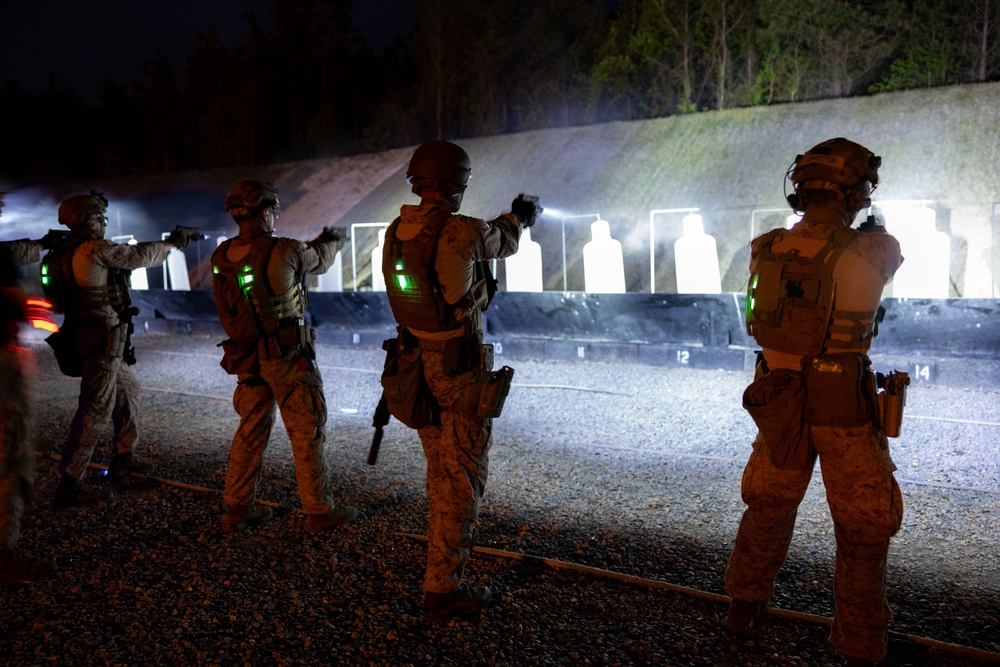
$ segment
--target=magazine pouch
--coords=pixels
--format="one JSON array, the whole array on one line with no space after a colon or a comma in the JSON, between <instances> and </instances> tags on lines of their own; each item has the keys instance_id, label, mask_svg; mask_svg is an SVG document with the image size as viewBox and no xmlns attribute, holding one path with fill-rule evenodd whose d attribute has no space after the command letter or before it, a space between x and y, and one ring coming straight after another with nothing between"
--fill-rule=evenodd
<instances>
[{"instance_id":1,"label":"magazine pouch","mask_svg":"<svg viewBox=\"0 0 1000 667\"><path fill-rule=\"evenodd\" d=\"M805 410L805 421L813 426L851 428L869 423L871 414L868 398L869 394L864 384L872 375L867 368L869 363L866 356L856 353L838 353L803 358L802 365L806 391Z\"/></svg>"}]
</instances>

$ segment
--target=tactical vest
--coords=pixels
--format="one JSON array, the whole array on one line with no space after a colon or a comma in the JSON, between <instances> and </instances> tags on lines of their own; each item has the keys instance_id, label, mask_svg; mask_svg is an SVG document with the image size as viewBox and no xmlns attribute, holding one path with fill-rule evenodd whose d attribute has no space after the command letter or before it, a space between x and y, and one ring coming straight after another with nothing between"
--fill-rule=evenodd
<instances>
[{"instance_id":1,"label":"tactical vest","mask_svg":"<svg viewBox=\"0 0 1000 667\"><path fill-rule=\"evenodd\" d=\"M131 271L111 267L107 267L107 284L97 286L82 286L78 284L72 270L72 261L74 252L89 239L73 236L47 253L40 264L40 279L44 295L51 302L53 311L73 317L82 312L97 310L109 305L116 313L122 314L131 305L128 280Z\"/></svg>"},{"instance_id":2,"label":"tactical vest","mask_svg":"<svg viewBox=\"0 0 1000 667\"><path fill-rule=\"evenodd\" d=\"M483 267L477 264L473 285L468 294L456 304L450 304L446 301L435 270L435 262L438 243L442 227L452 215L444 211L438 211L421 229L413 239L403 241L397 238L397 231L401 218L396 219L386 231L382 265L388 299L395 319L402 326L422 331L439 332L455 330L462 327L463 323L457 315L473 307L478 306L485 309L489 301L485 279L481 278Z\"/></svg>"},{"instance_id":3,"label":"tactical vest","mask_svg":"<svg viewBox=\"0 0 1000 667\"><path fill-rule=\"evenodd\" d=\"M307 295L303 283L299 282L285 294L276 295L269 281L266 269L278 239L270 235L262 235L252 243L246 256L236 261L227 260L225 251L231 244L223 243L213 254L213 293L220 322L230 340L243 344L257 343L262 358L278 358L298 349L311 341L311 334L304 318L307 306Z\"/></svg>"},{"instance_id":4,"label":"tactical vest","mask_svg":"<svg viewBox=\"0 0 1000 667\"><path fill-rule=\"evenodd\" d=\"M756 267L748 282L746 305L746 330L761 347L788 353L814 357L830 350L866 348L877 332L877 320L871 312L833 311L836 285L832 275L840 256L858 232L847 227L835 230L824 246L811 258L800 255L798 249L776 254L771 248L783 230L773 230L759 239L759 257ZM851 321L851 325L833 325L834 319ZM829 338L834 333L848 337L844 340Z\"/></svg>"}]
</instances>

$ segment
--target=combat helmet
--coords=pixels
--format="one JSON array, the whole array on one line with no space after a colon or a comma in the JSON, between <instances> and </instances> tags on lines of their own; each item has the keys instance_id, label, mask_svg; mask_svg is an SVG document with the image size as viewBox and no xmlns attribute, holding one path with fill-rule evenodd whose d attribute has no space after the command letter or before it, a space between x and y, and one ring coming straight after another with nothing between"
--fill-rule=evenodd
<instances>
[{"instance_id":1,"label":"combat helmet","mask_svg":"<svg viewBox=\"0 0 1000 667\"><path fill-rule=\"evenodd\" d=\"M270 182L260 181L253 179L246 179L238 182L231 187L227 194L225 202L225 210L235 218L249 215L266 205L280 207L280 200L277 191Z\"/></svg>"},{"instance_id":2,"label":"combat helmet","mask_svg":"<svg viewBox=\"0 0 1000 667\"><path fill-rule=\"evenodd\" d=\"M881 158L859 144L841 137L837 137L820 143L797 157L786 173L786 179L792 183L794 192L785 198L795 212L804 212L806 201L803 190L835 190L846 196L845 204L849 210L858 210L871 206L870 194L879 183L878 169L881 165ZM864 188L865 183L871 188Z\"/></svg>"},{"instance_id":3,"label":"combat helmet","mask_svg":"<svg viewBox=\"0 0 1000 667\"><path fill-rule=\"evenodd\" d=\"M411 157L406 174L407 182L411 184L418 180L439 181L462 187L467 187L472 175L471 161L465 150L453 143L446 141L434 140L423 143L416 149Z\"/></svg>"},{"instance_id":4,"label":"combat helmet","mask_svg":"<svg viewBox=\"0 0 1000 667\"><path fill-rule=\"evenodd\" d=\"M95 190L91 190L89 195L74 195L63 200L58 209L57 215L59 223L69 227L73 227L84 223L90 215L102 215L107 211L108 201L104 194Z\"/></svg>"}]
</instances>

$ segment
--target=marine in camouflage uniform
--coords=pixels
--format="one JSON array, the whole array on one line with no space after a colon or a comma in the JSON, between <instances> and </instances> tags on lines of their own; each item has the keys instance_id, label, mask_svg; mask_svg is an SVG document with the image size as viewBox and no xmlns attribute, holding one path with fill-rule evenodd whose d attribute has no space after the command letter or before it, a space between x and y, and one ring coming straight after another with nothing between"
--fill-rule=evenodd
<instances>
[{"instance_id":1,"label":"marine in camouflage uniform","mask_svg":"<svg viewBox=\"0 0 1000 667\"><path fill-rule=\"evenodd\" d=\"M329 487L325 451L327 411L321 374L316 364L313 340L315 334L306 323L305 276L325 273L334 262L346 236L343 230L328 227L310 243L272 235L279 210L278 192L268 183L250 179L236 183L227 194L226 207L240 227L239 237L223 242L213 254L214 288L219 317L229 338L223 344L222 368L238 377L232 404L241 419L230 448L224 501L230 506L222 520L223 531L232 532L263 523L273 516L270 507L255 504L263 457L279 409L292 447L298 488L307 532L320 532L358 519L358 511L352 507L334 507Z\"/></svg>"},{"instance_id":2,"label":"marine in camouflage uniform","mask_svg":"<svg viewBox=\"0 0 1000 667\"><path fill-rule=\"evenodd\" d=\"M773 594L775 578L785 559L792 537L797 509L809 485L816 454L819 458L825 490L835 529L836 565L834 580L835 612L830 641L850 665L873 665L885 656L891 613L886 598L886 567L889 542L902 523L902 500L886 438L870 409L868 418L855 425L806 425L815 454L807 456L799 466L785 464L760 433L742 477L742 497L747 506L741 521L726 576L726 591L734 600L724 625L733 632L747 634ZM841 353L861 357L866 380L871 380L867 352L873 338L882 291L902 262L897 240L871 221L858 230L849 229L857 213L870 205L870 188L877 184L880 159L859 145L840 138L821 143L798 159L788 175L796 189L789 201L804 217L790 230L775 230L752 241L750 273L765 280L761 265L772 252L806 260L828 252L835 233L842 239L839 258L826 260L832 264L833 305L817 300L818 317L803 316L803 307L785 299L785 319L773 330L759 322L752 331L764 350L758 373L801 374L809 333L803 323L819 322L812 332L822 344L813 354ZM748 293L748 320L756 319L752 308L761 305L763 284ZM793 296L800 283L781 283L779 294ZM843 402L871 403L873 396L844 395Z\"/></svg>"},{"instance_id":3,"label":"marine in camouflage uniform","mask_svg":"<svg viewBox=\"0 0 1000 667\"><path fill-rule=\"evenodd\" d=\"M58 211L59 222L70 228L70 234L47 254L43 263L43 288L56 308L65 314L61 333L70 339L68 355L83 360L78 406L65 441L59 468L62 477L54 498L58 506L77 506L106 500L111 496L109 490L88 488L81 483L99 440L109 423L113 424L112 458L107 473L114 480L132 473L149 473L153 465L135 457L133 452L138 438L138 405L139 385L129 364L134 362L128 342L131 315L128 276L132 270L160 265L172 249L185 247L191 239L175 232L166 241L119 245L105 238L107 200L102 194L92 190L89 195L72 196L62 202Z\"/></svg>"},{"instance_id":4,"label":"marine in camouflage uniform","mask_svg":"<svg viewBox=\"0 0 1000 667\"><path fill-rule=\"evenodd\" d=\"M486 301L480 268L486 260L506 258L517 251L521 228L533 224L541 209L515 202L512 212L489 221L456 214L472 172L468 155L459 147L443 140L424 143L412 155L406 175L414 193L421 197L420 205L402 205L398 220L387 231L382 265L390 301L404 340L412 335L419 344L413 354L420 355L428 388L440 408L440 422L418 429L427 463L426 484L429 504L427 565L424 579L425 605L428 620L443 620L459 613L477 613L490 602L492 593L485 585L471 589L462 584L463 570L472 550L477 519L489 474L489 452L492 440L492 419L464 413L455 407L464 394L490 370L482 350L482 307ZM410 302L405 290L395 284L393 244L414 241L422 231L439 224L431 276L435 276L437 301ZM467 362L455 367L453 350L462 345L467 340ZM443 313L441 320L434 313Z\"/></svg>"},{"instance_id":5,"label":"marine in camouflage uniform","mask_svg":"<svg viewBox=\"0 0 1000 667\"><path fill-rule=\"evenodd\" d=\"M55 560L27 560L16 555L16 546L20 538L22 518L35 482L34 423L30 400L30 378L33 372L34 360L31 351L18 345L18 323L25 320L24 296L17 284L15 267L38 262L43 242L26 239L0 243L0 387L4 388L0 396L0 582L30 582L52 574L56 568Z\"/></svg>"}]
</instances>

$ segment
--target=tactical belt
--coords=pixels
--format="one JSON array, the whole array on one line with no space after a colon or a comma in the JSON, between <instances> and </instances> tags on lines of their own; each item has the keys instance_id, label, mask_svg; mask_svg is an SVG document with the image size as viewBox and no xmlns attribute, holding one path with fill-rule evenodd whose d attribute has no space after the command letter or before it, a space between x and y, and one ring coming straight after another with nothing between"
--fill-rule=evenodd
<instances>
[{"instance_id":1,"label":"tactical belt","mask_svg":"<svg viewBox=\"0 0 1000 667\"><path fill-rule=\"evenodd\" d=\"M440 340L417 337L421 348L426 350L438 352L444 352L447 348L449 344L455 337Z\"/></svg>"}]
</instances>

